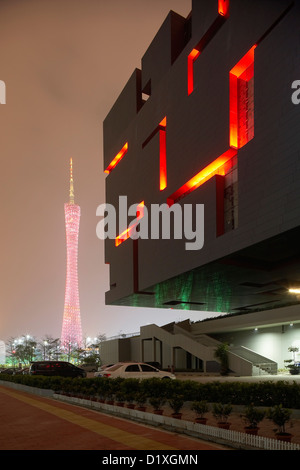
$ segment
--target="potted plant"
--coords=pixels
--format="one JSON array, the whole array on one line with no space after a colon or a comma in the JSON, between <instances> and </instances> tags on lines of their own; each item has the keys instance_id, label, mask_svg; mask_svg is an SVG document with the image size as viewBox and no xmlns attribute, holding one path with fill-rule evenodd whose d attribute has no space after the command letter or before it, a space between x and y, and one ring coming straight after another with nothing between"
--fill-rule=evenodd
<instances>
[{"instance_id":1,"label":"potted plant","mask_svg":"<svg viewBox=\"0 0 300 470\"><path fill-rule=\"evenodd\" d=\"M96 384L98 385L97 390L98 401L101 403L113 404L114 403L113 398L113 392L111 389L111 383L110 379L106 378L101 378L101 380Z\"/></svg>"},{"instance_id":2,"label":"potted plant","mask_svg":"<svg viewBox=\"0 0 300 470\"><path fill-rule=\"evenodd\" d=\"M135 396L135 400L137 404L137 408L135 408L139 411L146 411L146 407L145 404L147 400L147 397L145 393L141 392L137 392Z\"/></svg>"},{"instance_id":3,"label":"potted plant","mask_svg":"<svg viewBox=\"0 0 300 470\"><path fill-rule=\"evenodd\" d=\"M126 407L132 409L136 408L135 407L135 404L133 402L135 398L135 394L132 392L126 394Z\"/></svg>"},{"instance_id":4,"label":"potted plant","mask_svg":"<svg viewBox=\"0 0 300 470\"><path fill-rule=\"evenodd\" d=\"M285 364L287 368L288 368L291 375L297 375L300 373L300 369L299 364L296 363L296 353L299 352L299 349L300 348L291 346L291 347L288 348L288 351L293 353L293 359L285 360L284 361Z\"/></svg>"},{"instance_id":5,"label":"potted plant","mask_svg":"<svg viewBox=\"0 0 300 470\"><path fill-rule=\"evenodd\" d=\"M125 399L124 395L122 391L118 391L118 393L117 391L115 395L116 401L116 405L122 407L124 406Z\"/></svg>"},{"instance_id":6,"label":"potted plant","mask_svg":"<svg viewBox=\"0 0 300 470\"><path fill-rule=\"evenodd\" d=\"M115 400L115 394L113 390L110 386L110 383L109 386L104 390L105 402L106 404L113 405ZM109 380L108 378L107 380Z\"/></svg>"},{"instance_id":7,"label":"potted plant","mask_svg":"<svg viewBox=\"0 0 300 470\"><path fill-rule=\"evenodd\" d=\"M154 414L163 414L163 409L161 408L164 404L165 403L165 399L162 397L151 397L149 400L149 402L154 409Z\"/></svg>"},{"instance_id":8,"label":"potted plant","mask_svg":"<svg viewBox=\"0 0 300 470\"><path fill-rule=\"evenodd\" d=\"M282 407L281 403L280 405L275 405L274 407L267 410L267 418L273 421L273 422L279 427L274 430L277 439L282 440L289 442L291 441L292 435L291 433L286 432L286 423L290 421L291 413L291 411Z\"/></svg>"},{"instance_id":9,"label":"potted plant","mask_svg":"<svg viewBox=\"0 0 300 470\"><path fill-rule=\"evenodd\" d=\"M244 429L247 434L250 434L257 435L259 429L258 424L264 419L265 415L265 411L263 410L258 409L253 406L253 404L251 404L245 408L245 412L243 416L243 417L247 425Z\"/></svg>"},{"instance_id":10,"label":"potted plant","mask_svg":"<svg viewBox=\"0 0 300 470\"><path fill-rule=\"evenodd\" d=\"M94 402L98 401L97 400L96 393L97 393L95 388L93 387L91 387L90 392L90 400Z\"/></svg>"},{"instance_id":11,"label":"potted plant","mask_svg":"<svg viewBox=\"0 0 300 470\"><path fill-rule=\"evenodd\" d=\"M300 373L300 369L298 365L296 364L291 364L287 366L291 375L298 375Z\"/></svg>"},{"instance_id":12,"label":"potted plant","mask_svg":"<svg viewBox=\"0 0 300 470\"><path fill-rule=\"evenodd\" d=\"M299 348L297 347L290 346L288 349L288 351L293 353L293 358L295 364L296 361L296 353L300 352L299 351Z\"/></svg>"},{"instance_id":13,"label":"potted plant","mask_svg":"<svg viewBox=\"0 0 300 470\"><path fill-rule=\"evenodd\" d=\"M202 424L206 424L207 420L207 419L204 415L208 412L210 408L207 402L208 401L203 400L201 401L197 401L193 402L191 409L196 412L197 417L195 418L195 422L198 423Z\"/></svg>"},{"instance_id":14,"label":"potted plant","mask_svg":"<svg viewBox=\"0 0 300 470\"><path fill-rule=\"evenodd\" d=\"M218 427L225 429L229 429L231 423L228 422L228 418L232 411L232 405L228 404L217 403L213 405L213 414L217 421Z\"/></svg>"},{"instance_id":15,"label":"potted plant","mask_svg":"<svg viewBox=\"0 0 300 470\"><path fill-rule=\"evenodd\" d=\"M135 405L133 402L137 393L139 389L140 383L138 379L130 378L127 379L121 383L121 391L123 392L126 403L126 407L131 409L135 409Z\"/></svg>"},{"instance_id":16,"label":"potted plant","mask_svg":"<svg viewBox=\"0 0 300 470\"><path fill-rule=\"evenodd\" d=\"M184 402L184 398L183 395L175 395L169 402L170 407L173 409L172 417L176 418L177 419L181 419L182 415L182 414L180 411L183 406Z\"/></svg>"}]
</instances>

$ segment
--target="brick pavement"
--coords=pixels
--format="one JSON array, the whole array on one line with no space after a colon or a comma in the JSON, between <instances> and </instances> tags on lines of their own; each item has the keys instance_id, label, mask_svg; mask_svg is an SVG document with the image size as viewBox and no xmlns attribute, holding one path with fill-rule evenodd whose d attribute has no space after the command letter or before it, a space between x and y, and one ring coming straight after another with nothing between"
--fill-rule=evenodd
<instances>
[{"instance_id":1,"label":"brick pavement","mask_svg":"<svg viewBox=\"0 0 300 470\"><path fill-rule=\"evenodd\" d=\"M0 438L0 450L166 450L170 451L207 450L224 450L226 447L154 428L111 416L91 410L23 392L0 386L0 421L1 425Z\"/></svg>"}]
</instances>

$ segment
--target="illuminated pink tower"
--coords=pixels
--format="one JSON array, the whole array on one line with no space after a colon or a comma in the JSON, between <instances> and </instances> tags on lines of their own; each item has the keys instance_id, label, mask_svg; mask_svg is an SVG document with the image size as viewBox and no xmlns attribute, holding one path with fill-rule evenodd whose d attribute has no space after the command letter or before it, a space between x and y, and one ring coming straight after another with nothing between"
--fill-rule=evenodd
<instances>
[{"instance_id":1,"label":"illuminated pink tower","mask_svg":"<svg viewBox=\"0 0 300 470\"><path fill-rule=\"evenodd\" d=\"M82 347L82 334L79 297L78 280L78 242L80 218L80 206L74 203L74 189L73 178L72 157L70 160L70 180L69 203L64 203L67 255L67 265L64 308L63 322L62 326L61 343L64 348L75 347Z\"/></svg>"}]
</instances>

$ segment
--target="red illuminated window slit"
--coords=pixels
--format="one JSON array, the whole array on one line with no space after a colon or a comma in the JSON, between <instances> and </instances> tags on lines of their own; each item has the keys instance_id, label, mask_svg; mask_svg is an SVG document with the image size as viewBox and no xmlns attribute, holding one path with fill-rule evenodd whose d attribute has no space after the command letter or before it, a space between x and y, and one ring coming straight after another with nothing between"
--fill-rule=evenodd
<instances>
[{"instance_id":1,"label":"red illuminated window slit","mask_svg":"<svg viewBox=\"0 0 300 470\"><path fill-rule=\"evenodd\" d=\"M199 187L214 176L218 174L219 175L225 175L226 171L226 163L236 155L236 151L233 149L229 149L211 163L204 168L176 191L172 195L168 197L167 202L170 206L175 203L182 198L186 196Z\"/></svg>"},{"instance_id":2,"label":"red illuminated window slit","mask_svg":"<svg viewBox=\"0 0 300 470\"><path fill-rule=\"evenodd\" d=\"M229 15L229 0L218 0L218 11L219 15L226 17L230 16Z\"/></svg>"},{"instance_id":3,"label":"red illuminated window slit","mask_svg":"<svg viewBox=\"0 0 300 470\"><path fill-rule=\"evenodd\" d=\"M126 142L122 149L121 149L111 162L107 168L106 167L105 173L109 174L116 166L121 160L124 157L128 150L128 143Z\"/></svg>"},{"instance_id":4,"label":"red illuminated window slit","mask_svg":"<svg viewBox=\"0 0 300 470\"><path fill-rule=\"evenodd\" d=\"M136 223L131 225L119 235L118 235L115 240L115 244L116 248L118 246L129 238L141 219L143 218L144 214L144 201L143 201L137 206Z\"/></svg>"},{"instance_id":5,"label":"red illuminated window slit","mask_svg":"<svg viewBox=\"0 0 300 470\"><path fill-rule=\"evenodd\" d=\"M193 92L194 88L194 64L195 60L199 57L200 53L200 51L194 48L188 56L188 95L189 95Z\"/></svg>"},{"instance_id":6,"label":"red illuminated window slit","mask_svg":"<svg viewBox=\"0 0 300 470\"><path fill-rule=\"evenodd\" d=\"M165 116L159 124L150 135L142 144L143 149L158 132L159 134L159 169L160 167L159 181L160 191L164 190L167 186L167 172L166 149L166 129L167 119Z\"/></svg>"},{"instance_id":7,"label":"red illuminated window slit","mask_svg":"<svg viewBox=\"0 0 300 470\"><path fill-rule=\"evenodd\" d=\"M230 134L229 136L230 146L237 149L240 148L253 138L254 134L254 97L253 88L254 66L254 51L256 47L255 44L231 70L229 75L230 93Z\"/></svg>"},{"instance_id":8,"label":"red illuminated window slit","mask_svg":"<svg viewBox=\"0 0 300 470\"><path fill-rule=\"evenodd\" d=\"M208 28L203 35L200 40L191 51L188 56L187 61L187 80L188 96L192 93L194 89L194 63L195 61L207 46L212 39L213 39L224 23L229 16L229 0L218 0L218 14L216 18Z\"/></svg>"},{"instance_id":9,"label":"red illuminated window slit","mask_svg":"<svg viewBox=\"0 0 300 470\"><path fill-rule=\"evenodd\" d=\"M160 143L159 145L160 149L160 189L161 191L165 189L167 185L167 173L166 152L166 116L160 123L159 137Z\"/></svg>"}]
</instances>

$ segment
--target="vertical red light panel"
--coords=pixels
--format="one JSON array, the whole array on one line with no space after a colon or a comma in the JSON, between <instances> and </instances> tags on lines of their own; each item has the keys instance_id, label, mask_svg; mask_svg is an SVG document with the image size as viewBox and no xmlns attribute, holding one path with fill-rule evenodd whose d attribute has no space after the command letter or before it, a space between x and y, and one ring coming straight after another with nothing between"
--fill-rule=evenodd
<instances>
[{"instance_id":1,"label":"vertical red light panel","mask_svg":"<svg viewBox=\"0 0 300 470\"><path fill-rule=\"evenodd\" d=\"M164 190L167 186L167 173L166 152L166 117L160 122L159 127L159 137L160 159L160 191Z\"/></svg>"},{"instance_id":2,"label":"vertical red light panel","mask_svg":"<svg viewBox=\"0 0 300 470\"><path fill-rule=\"evenodd\" d=\"M187 75L188 77L188 95L189 95L193 92L194 88L194 63L200 54L200 51L194 48L188 56L188 67L187 65L188 71Z\"/></svg>"},{"instance_id":3,"label":"vertical red light panel","mask_svg":"<svg viewBox=\"0 0 300 470\"><path fill-rule=\"evenodd\" d=\"M218 0L218 12L221 16L228 17L229 15L229 0Z\"/></svg>"},{"instance_id":4,"label":"vertical red light panel","mask_svg":"<svg viewBox=\"0 0 300 470\"><path fill-rule=\"evenodd\" d=\"M157 133L159 134L159 186L161 191L167 187L167 171L166 148L166 131L167 119L165 116L160 123L142 144L142 149L146 146Z\"/></svg>"},{"instance_id":5,"label":"vertical red light panel","mask_svg":"<svg viewBox=\"0 0 300 470\"><path fill-rule=\"evenodd\" d=\"M255 44L231 70L229 75L230 93L230 136L229 134L230 147L238 149L240 148L253 138L253 121L254 117L253 98L254 54L254 52L256 45Z\"/></svg>"}]
</instances>

